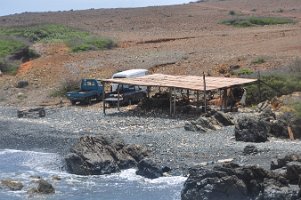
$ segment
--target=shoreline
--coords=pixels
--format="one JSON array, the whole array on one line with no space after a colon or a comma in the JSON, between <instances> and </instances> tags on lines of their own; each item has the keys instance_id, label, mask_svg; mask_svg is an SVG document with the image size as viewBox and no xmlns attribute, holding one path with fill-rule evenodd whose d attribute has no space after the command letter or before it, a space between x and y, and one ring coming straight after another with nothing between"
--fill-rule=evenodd
<instances>
[{"instance_id":1,"label":"shoreline","mask_svg":"<svg viewBox=\"0 0 301 200\"><path fill-rule=\"evenodd\" d=\"M184 126L185 120L181 119L155 118L134 116L127 113L122 113L112 114L104 117L99 111L92 108L70 107L57 108L46 111L46 118L17 118L16 112L17 108L13 107L4 107L0 106L0 145L1 149L33 150L51 153L57 153L63 156L67 154L69 149L81 136L88 135L95 135L114 136L122 139L128 144L141 144L146 146L152 153L151 157L158 161L163 166L168 166L172 168L174 175L182 175L187 176L189 168L198 165L209 165L214 164L223 159L233 159L233 161L241 165L256 165L268 169L273 158L282 157L287 154L292 153L301 153L300 144L300 140L293 141L281 139L270 138L268 142L262 143L248 143L235 141L233 126L225 127L219 130L202 133L185 131ZM253 155L243 155L243 148L250 144L254 145L259 149L260 153Z\"/></svg>"}]
</instances>

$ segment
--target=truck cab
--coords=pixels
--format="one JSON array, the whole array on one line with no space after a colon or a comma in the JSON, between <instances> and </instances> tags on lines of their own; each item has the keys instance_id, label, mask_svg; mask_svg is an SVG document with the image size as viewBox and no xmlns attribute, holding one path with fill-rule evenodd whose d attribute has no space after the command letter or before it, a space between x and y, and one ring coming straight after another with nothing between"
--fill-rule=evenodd
<instances>
[{"instance_id":1,"label":"truck cab","mask_svg":"<svg viewBox=\"0 0 301 200\"><path fill-rule=\"evenodd\" d=\"M98 101L102 100L103 87L100 81L95 79L82 79L80 85L80 89L79 91L75 91L67 92L66 96L70 101L73 104L71 105L75 105L77 102L82 103L91 104L91 101Z\"/></svg>"}]
</instances>

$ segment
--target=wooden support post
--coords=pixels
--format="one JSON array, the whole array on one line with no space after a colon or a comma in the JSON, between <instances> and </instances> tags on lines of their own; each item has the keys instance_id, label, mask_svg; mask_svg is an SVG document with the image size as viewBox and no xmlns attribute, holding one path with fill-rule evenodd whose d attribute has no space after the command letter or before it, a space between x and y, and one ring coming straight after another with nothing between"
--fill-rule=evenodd
<instances>
[{"instance_id":1,"label":"wooden support post","mask_svg":"<svg viewBox=\"0 0 301 200\"><path fill-rule=\"evenodd\" d=\"M103 87L102 97L103 103L103 114L106 115L106 110L105 97L105 82L102 83Z\"/></svg>"},{"instance_id":2,"label":"wooden support post","mask_svg":"<svg viewBox=\"0 0 301 200\"><path fill-rule=\"evenodd\" d=\"M207 110L207 106L206 91L206 83L205 74L203 71L203 80L204 84L203 82L204 86L204 111L206 114Z\"/></svg>"},{"instance_id":3,"label":"wooden support post","mask_svg":"<svg viewBox=\"0 0 301 200\"><path fill-rule=\"evenodd\" d=\"M259 79L261 79L260 75L260 71L258 71L258 84L259 98L260 103L262 98L261 95L261 80Z\"/></svg>"},{"instance_id":4,"label":"wooden support post","mask_svg":"<svg viewBox=\"0 0 301 200\"><path fill-rule=\"evenodd\" d=\"M288 134L290 139L293 140L295 139L294 136L293 132L291 128L291 127L288 126Z\"/></svg>"},{"instance_id":5,"label":"wooden support post","mask_svg":"<svg viewBox=\"0 0 301 200\"><path fill-rule=\"evenodd\" d=\"M172 93L174 93L173 96L173 116L175 116L176 112L176 97L175 92ZM175 91L174 87L173 90L174 92Z\"/></svg>"},{"instance_id":6,"label":"wooden support post","mask_svg":"<svg viewBox=\"0 0 301 200\"><path fill-rule=\"evenodd\" d=\"M197 110L199 110L199 91L197 91Z\"/></svg>"},{"instance_id":7,"label":"wooden support post","mask_svg":"<svg viewBox=\"0 0 301 200\"><path fill-rule=\"evenodd\" d=\"M150 93L151 87L149 85L147 88L147 96L148 100L150 97Z\"/></svg>"},{"instance_id":8,"label":"wooden support post","mask_svg":"<svg viewBox=\"0 0 301 200\"><path fill-rule=\"evenodd\" d=\"M117 90L117 106L119 112L120 110L120 87L119 89L120 85L118 85Z\"/></svg>"},{"instance_id":9,"label":"wooden support post","mask_svg":"<svg viewBox=\"0 0 301 200\"><path fill-rule=\"evenodd\" d=\"M222 91L220 88L219 90L220 104L220 110L222 111L223 102L222 95Z\"/></svg>"},{"instance_id":10,"label":"wooden support post","mask_svg":"<svg viewBox=\"0 0 301 200\"><path fill-rule=\"evenodd\" d=\"M170 116L172 116L172 88L168 89L171 91L169 91L170 101Z\"/></svg>"}]
</instances>

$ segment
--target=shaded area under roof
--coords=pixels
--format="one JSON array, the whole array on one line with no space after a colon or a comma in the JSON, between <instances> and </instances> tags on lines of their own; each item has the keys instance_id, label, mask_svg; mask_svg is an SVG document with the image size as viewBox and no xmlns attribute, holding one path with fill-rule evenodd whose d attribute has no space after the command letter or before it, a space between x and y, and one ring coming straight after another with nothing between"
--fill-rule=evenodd
<instances>
[{"instance_id":1,"label":"shaded area under roof","mask_svg":"<svg viewBox=\"0 0 301 200\"><path fill-rule=\"evenodd\" d=\"M185 76L181 75L181 76L170 75L160 74L153 74L144 76L132 78L126 78L104 79L101 81L106 82L121 84L134 85L144 86L159 87L165 87L194 90L204 91L204 83L203 76ZM206 91L238 86L258 81L257 79L235 78L219 77L215 77L205 76L206 84Z\"/></svg>"}]
</instances>

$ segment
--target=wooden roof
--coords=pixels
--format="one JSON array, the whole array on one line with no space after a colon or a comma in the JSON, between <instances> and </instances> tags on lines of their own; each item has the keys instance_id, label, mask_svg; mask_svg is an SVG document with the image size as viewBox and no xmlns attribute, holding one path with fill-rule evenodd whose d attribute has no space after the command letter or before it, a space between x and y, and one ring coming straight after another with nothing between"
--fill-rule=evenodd
<instances>
[{"instance_id":1,"label":"wooden roof","mask_svg":"<svg viewBox=\"0 0 301 200\"><path fill-rule=\"evenodd\" d=\"M126 78L104 79L101 81L106 82L121 84L136 85L142 86L161 87L169 87L173 88L186 89L204 91L204 85L203 76L182 76L184 75L179 76L160 74L153 74L144 76L132 78ZM220 77L216 77L206 76L205 81L206 79L206 90L213 90L232 87L254 82L258 79L235 78Z\"/></svg>"}]
</instances>

